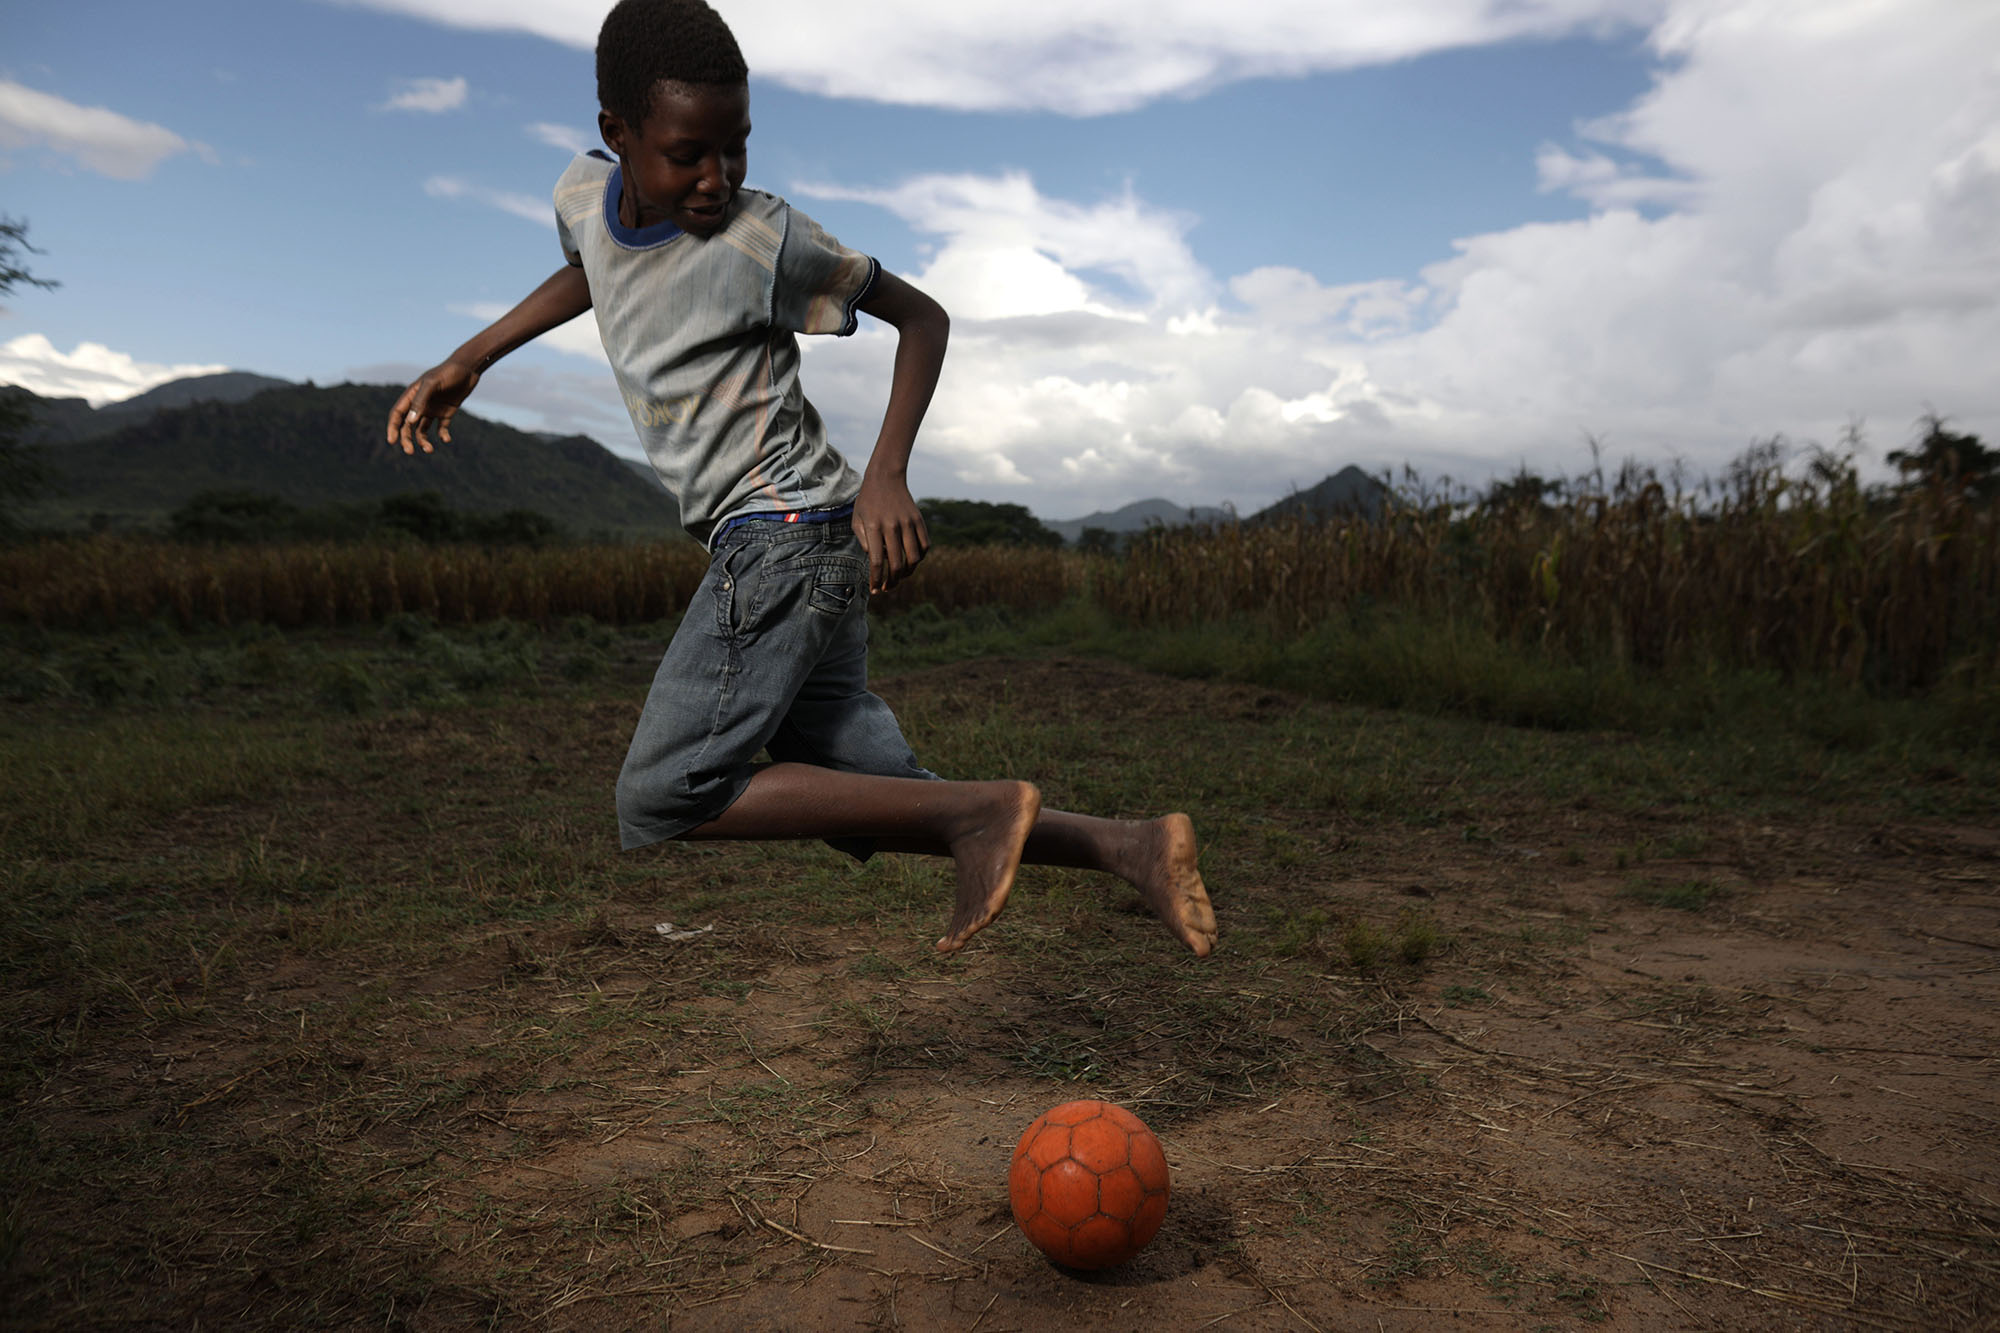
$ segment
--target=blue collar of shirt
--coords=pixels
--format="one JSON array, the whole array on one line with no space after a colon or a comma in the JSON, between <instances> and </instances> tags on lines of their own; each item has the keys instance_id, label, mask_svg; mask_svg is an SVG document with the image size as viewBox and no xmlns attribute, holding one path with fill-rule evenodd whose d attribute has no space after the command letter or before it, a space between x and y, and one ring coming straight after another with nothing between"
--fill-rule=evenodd
<instances>
[{"instance_id":1,"label":"blue collar of shirt","mask_svg":"<svg viewBox=\"0 0 2000 1333\"><path fill-rule=\"evenodd\" d=\"M619 219L619 206L622 190L621 168L615 164L607 179L603 205L605 224L610 235L620 245L629 249L646 249L656 247L683 235L682 229L669 220L638 228L626 227Z\"/></svg>"}]
</instances>

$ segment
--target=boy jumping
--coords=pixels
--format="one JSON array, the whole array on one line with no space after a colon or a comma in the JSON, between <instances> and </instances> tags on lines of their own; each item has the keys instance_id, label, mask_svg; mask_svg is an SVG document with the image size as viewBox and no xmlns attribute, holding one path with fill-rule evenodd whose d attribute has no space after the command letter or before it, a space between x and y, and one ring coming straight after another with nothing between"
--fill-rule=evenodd
<instances>
[{"instance_id":1,"label":"boy jumping","mask_svg":"<svg viewBox=\"0 0 2000 1333\"><path fill-rule=\"evenodd\" d=\"M450 421L486 369L510 351L590 309L649 460L679 504L685 528L711 551L711 564L660 665L616 786L623 848L670 839L825 839L863 860L875 850L952 856L957 899L938 950L955 951L1001 912L1022 861L1105 871L1131 883L1169 930L1199 956L1211 952L1217 930L1186 815L1120 822L1043 809L1036 787L1020 781L946 782L919 766L886 704L866 688L866 594L895 586L926 556L929 537L906 483L908 459L943 363L949 320L939 304L868 257L844 247L780 198L743 187L749 130L747 68L728 26L701 0L622 0L605 19L595 51L604 153L577 156L555 186L554 201L565 265L513 309L403 391L388 418L388 441L430 453L429 425L448 443ZM858 309L898 330L888 407L864 475L858 475L832 446L799 384L796 333L852 334Z\"/></svg>"}]
</instances>

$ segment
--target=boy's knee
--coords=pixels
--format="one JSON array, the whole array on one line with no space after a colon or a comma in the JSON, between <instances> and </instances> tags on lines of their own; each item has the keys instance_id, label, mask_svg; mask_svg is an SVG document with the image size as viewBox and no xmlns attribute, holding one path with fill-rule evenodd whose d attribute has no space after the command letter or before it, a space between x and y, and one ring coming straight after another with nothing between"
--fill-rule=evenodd
<instances>
[{"instance_id":1,"label":"boy's knee","mask_svg":"<svg viewBox=\"0 0 2000 1333\"><path fill-rule=\"evenodd\" d=\"M651 829L672 817L673 812L665 807L668 803L662 800L657 783L647 781L645 772L629 764L622 769L615 788L615 808L621 828L625 830Z\"/></svg>"},{"instance_id":2,"label":"boy's knee","mask_svg":"<svg viewBox=\"0 0 2000 1333\"><path fill-rule=\"evenodd\" d=\"M622 772L615 786L615 807L617 816L621 824L630 825L641 818L643 810L636 784L627 772Z\"/></svg>"}]
</instances>

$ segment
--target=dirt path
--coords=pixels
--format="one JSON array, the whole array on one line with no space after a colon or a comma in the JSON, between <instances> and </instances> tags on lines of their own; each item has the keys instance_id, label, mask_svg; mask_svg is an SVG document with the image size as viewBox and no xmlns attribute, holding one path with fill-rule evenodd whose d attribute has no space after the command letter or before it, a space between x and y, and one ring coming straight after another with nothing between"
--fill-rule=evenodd
<instances>
[{"instance_id":1,"label":"dirt path","mask_svg":"<svg viewBox=\"0 0 2000 1333\"><path fill-rule=\"evenodd\" d=\"M1176 956L1145 917L1072 873L1030 873L1008 915L959 959L929 957L939 871L890 862L859 870L821 852L676 846L635 875L599 860L588 802L541 812L476 870L490 886L515 856L589 913L452 928L430 956L342 945L329 925L241 944L242 965L203 1017L90 1040L14 1108L53 1154L144 1140L154 1166L73 1172L24 1242L30 1326L60 1326L84 1309L116 1322L460 1328L490 1321L576 1329L1427 1329L1976 1329L2000 1323L2000 844L1993 830L1832 810L1789 818L1622 809L1597 794L1553 801L1529 779L1455 782L1452 819L1418 819L1307 793L1308 777L1284 776L1295 803L1250 791L1252 770L1376 722L1261 692L1162 680L1098 664L1058 662L944 668L888 684L893 703L935 739L956 728L1014 769L1042 766L1090 796L1089 754L1123 757L1225 723L1241 748L1203 768L1106 771L1137 805L1173 784L1202 788L1223 945L1207 965ZM1122 1102L1160 1132L1174 1173L1174 1200L1157 1241L1125 1269L1083 1278L1045 1264L1008 1220L1004 1176L1015 1137L1045 1107L1081 1095ZM329 783L296 854L364 878L415 856L369 816L377 796ZM548 790L550 769L606 782L617 755L524 709L467 741L488 771L507 773L500 735L538 756L520 791ZM448 735L363 730L434 784L471 761ZM210 811L181 825L188 857L253 817ZM980 730L1031 711L1048 733ZM655 926L714 928L672 941ZM480 809L528 798L490 789Z\"/></svg>"}]
</instances>

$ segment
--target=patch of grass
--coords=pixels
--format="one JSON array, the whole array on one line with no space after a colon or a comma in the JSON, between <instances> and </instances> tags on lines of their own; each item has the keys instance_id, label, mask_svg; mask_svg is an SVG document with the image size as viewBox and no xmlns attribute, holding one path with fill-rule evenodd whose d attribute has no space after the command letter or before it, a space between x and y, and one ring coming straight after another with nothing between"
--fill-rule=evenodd
<instances>
[{"instance_id":1,"label":"patch of grass","mask_svg":"<svg viewBox=\"0 0 2000 1333\"><path fill-rule=\"evenodd\" d=\"M1049 1037L1034 1041L1014 1053L1013 1057L1019 1065L1039 1077L1065 1082L1099 1082L1105 1077L1104 1065L1098 1053L1080 1041L1061 1037Z\"/></svg>"},{"instance_id":2,"label":"patch of grass","mask_svg":"<svg viewBox=\"0 0 2000 1333\"><path fill-rule=\"evenodd\" d=\"M1390 1242L1381 1260L1369 1269L1364 1285L1376 1288L1392 1286L1406 1279L1424 1276L1426 1268L1439 1262L1442 1256L1438 1250L1420 1243L1409 1223L1395 1223L1389 1229Z\"/></svg>"},{"instance_id":3,"label":"patch of grass","mask_svg":"<svg viewBox=\"0 0 2000 1333\"><path fill-rule=\"evenodd\" d=\"M1404 963L1414 966L1423 964L1440 945L1440 934L1435 920L1430 914L1406 909L1399 916L1394 941L1397 954Z\"/></svg>"},{"instance_id":4,"label":"patch of grass","mask_svg":"<svg viewBox=\"0 0 2000 1333\"><path fill-rule=\"evenodd\" d=\"M1690 912L1700 912L1712 903L1727 898L1730 891L1725 887L1706 880L1695 879L1673 880L1638 879L1629 881L1620 887L1620 896L1648 905Z\"/></svg>"},{"instance_id":5,"label":"patch of grass","mask_svg":"<svg viewBox=\"0 0 2000 1333\"><path fill-rule=\"evenodd\" d=\"M1271 940L1271 949L1281 957L1292 957L1320 947L1329 922L1328 914L1321 908L1311 908L1299 913L1281 908L1273 911L1278 923Z\"/></svg>"},{"instance_id":6,"label":"patch of grass","mask_svg":"<svg viewBox=\"0 0 2000 1333\"><path fill-rule=\"evenodd\" d=\"M1379 927L1364 918L1355 918L1345 927L1341 936L1342 948L1350 965L1358 971L1368 972L1379 962L1389 947L1389 941Z\"/></svg>"}]
</instances>

